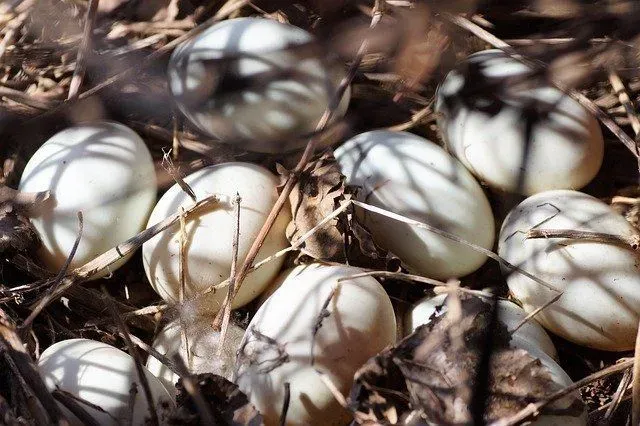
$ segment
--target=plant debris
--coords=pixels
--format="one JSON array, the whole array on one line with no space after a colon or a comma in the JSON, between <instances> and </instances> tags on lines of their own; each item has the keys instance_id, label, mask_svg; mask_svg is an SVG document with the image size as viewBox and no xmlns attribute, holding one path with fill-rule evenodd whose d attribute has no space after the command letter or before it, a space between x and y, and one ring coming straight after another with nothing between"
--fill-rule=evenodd
<instances>
[{"instance_id":1,"label":"plant debris","mask_svg":"<svg viewBox=\"0 0 640 426\"><path fill-rule=\"evenodd\" d=\"M476 298L467 297L461 300L462 312L459 320L452 321L450 314L433 318L430 324L422 326L394 347L385 351L369 361L356 375L351 397L356 419L362 423L371 422L398 424L410 424L411 418L442 425L471 424L474 418L471 410L475 384L481 367L481 360L491 316L491 304ZM483 420L488 423L515 414L530 403L541 400L561 388L552 378L548 370L524 350L508 348L509 336L505 326L497 322L494 332L490 364L486 406ZM547 407L541 414L580 416L583 410L583 404L576 395L570 397L570 404L565 400Z\"/></svg>"},{"instance_id":2,"label":"plant debris","mask_svg":"<svg viewBox=\"0 0 640 426\"><path fill-rule=\"evenodd\" d=\"M333 212L344 198L344 178L333 156L329 154L324 154L315 161L307 165L300 176L289 197L292 214L292 219L286 230L286 235L290 242L294 242L317 225L324 218ZM304 253L316 259L322 260L341 261L345 260L345 250L344 233L339 226L339 219L336 218L305 241L302 249ZM281 174L287 173L281 169Z\"/></svg>"},{"instance_id":3,"label":"plant debris","mask_svg":"<svg viewBox=\"0 0 640 426\"><path fill-rule=\"evenodd\" d=\"M233 383L215 374L207 373L194 376L200 393L209 406L216 423L212 426L260 426L264 424L262 416L248 400L247 396ZM178 390L177 401L177 408L170 417L170 424L183 425L203 425L195 403L184 387L181 379L176 385Z\"/></svg>"}]
</instances>

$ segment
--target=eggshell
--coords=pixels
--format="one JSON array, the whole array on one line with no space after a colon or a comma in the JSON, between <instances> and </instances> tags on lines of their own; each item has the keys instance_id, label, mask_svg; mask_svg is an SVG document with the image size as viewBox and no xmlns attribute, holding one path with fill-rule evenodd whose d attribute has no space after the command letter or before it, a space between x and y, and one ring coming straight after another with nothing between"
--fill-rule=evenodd
<instances>
[{"instance_id":1,"label":"eggshell","mask_svg":"<svg viewBox=\"0 0 640 426\"><path fill-rule=\"evenodd\" d=\"M554 286L565 293L559 299L534 317L549 330L575 343L593 348L612 351L630 350L634 347L640 312L640 261L636 253L620 246L582 240L556 239L526 239L524 234L533 228L546 229L564 229L630 236L635 233L634 228L620 215L600 200L579 192L566 190L542 192L526 199L512 210L505 220L500 234L499 253L506 260ZM510 292L520 301L528 313L550 301L557 293L517 272L505 271Z\"/></svg>"},{"instance_id":2,"label":"eggshell","mask_svg":"<svg viewBox=\"0 0 640 426\"><path fill-rule=\"evenodd\" d=\"M240 195L240 235L238 249L238 264L241 265L265 221L278 196L277 189L278 179L265 168L248 163L233 162L207 167L188 176L184 179L199 199L212 195L220 196L220 202L190 217L186 224L187 246L185 256L185 300L191 300L213 285L220 283L229 277L233 255L232 245L236 220L233 202L237 191ZM145 243L142 250L144 268L151 285L162 298L171 303L179 302L180 284L180 225L176 224ZM233 308L244 305L260 294L280 270L283 258L267 263L247 276L233 303ZM154 209L149 220L150 226L179 211L181 207L189 207L193 202L185 192L176 184L163 195ZM277 218L257 257L259 261L288 246L284 231L290 219L290 210L285 206ZM228 291L226 286L195 301L195 308L204 313L218 310Z\"/></svg>"},{"instance_id":3,"label":"eggshell","mask_svg":"<svg viewBox=\"0 0 640 426\"><path fill-rule=\"evenodd\" d=\"M481 188L469 172L456 160L439 147L427 140L409 133L378 130L357 135L336 150L335 155L348 185L362 187L357 198L367 203L431 225L484 248L491 249L494 239L494 220L489 203ZM480 267L486 261L486 256L462 244L445 238L427 230L418 228L372 212L361 212L376 242L397 255L410 270L430 277L447 279L468 274Z\"/></svg>"},{"instance_id":4,"label":"eggshell","mask_svg":"<svg viewBox=\"0 0 640 426\"><path fill-rule=\"evenodd\" d=\"M217 23L195 37L181 44L171 57L168 69L169 85L180 109L189 120L204 133L255 151L276 153L304 147L306 141L299 138L313 132L344 75L342 68L333 63L315 42L313 36L302 29L270 19L254 18L236 18ZM342 117L347 109L350 95L347 90L335 114L336 119Z\"/></svg>"},{"instance_id":5,"label":"eggshell","mask_svg":"<svg viewBox=\"0 0 640 426\"><path fill-rule=\"evenodd\" d=\"M510 347L526 350L536 357L539 352L545 353L553 359L557 359L557 353L554 344L541 326L533 320L530 320L511 335ZM405 317L405 333L408 335L421 325L428 324L430 319L431 315L435 313L437 308L445 303L446 294L441 294L434 297L428 297L421 300L414 305L407 313ZM498 316L499 320L508 330L512 330L517 326L526 318L527 314L524 310L512 302L504 300L498 300ZM440 312L446 312L446 306L445 304Z\"/></svg>"},{"instance_id":6,"label":"eggshell","mask_svg":"<svg viewBox=\"0 0 640 426\"><path fill-rule=\"evenodd\" d=\"M291 398L287 416L287 425L345 425L350 417L335 401L332 394L318 376L315 369L321 370L345 395L351 387L354 373L370 358L395 341L396 335L395 317L391 303L383 288L375 279L368 277L347 280L337 283L338 279L362 272L359 268L345 266L323 266L304 271L291 280L286 280L260 308L249 325L238 356L236 383L265 417L267 425L277 425L284 398L284 382L290 383ZM312 331L324 303L335 287L337 291L327 306L328 315L324 319L315 339L315 364L311 366ZM289 358L279 366L276 345L258 339L252 328L283 346Z\"/></svg>"},{"instance_id":7,"label":"eggshell","mask_svg":"<svg viewBox=\"0 0 640 426\"><path fill-rule=\"evenodd\" d=\"M448 149L471 171L481 180L502 190L530 194L553 189L576 189L586 185L597 173L603 160L603 138L598 122L590 113L574 100L546 82L531 86L531 81L509 85L506 81L526 77L531 71L528 67L498 50L487 50L472 55L457 69L450 72L437 90L435 109L438 115L438 122Z\"/></svg>"},{"instance_id":8,"label":"eggshell","mask_svg":"<svg viewBox=\"0 0 640 426\"><path fill-rule=\"evenodd\" d=\"M82 404L81 405L100 425L112 425L123 424L129 415L130 390L134 384L137 388L133 411L133 425L144 425L145 418L149 418L149 410L141 382L138 378L135 362L131 356L120 350L104 343L86 339L71 339L58 342L46 349L42 354L38 362L38 368L48 389L52 391L58 387L67 392L102 408L106 413ZM150 387L159 417L169 407L173 406L173 402L164 386L145 368L144 373ZM83 424L65 408L65 415L74 426Z\"/></svg>"},{"instance_id":9,"label":"eggshell","mask_svg":"<svg viewBox=\"0 0 640 426\"><path fill-rule=\"evenodd\" d=\"M126 126L111 121L80 124L66 129L54 135L37 150L25 167L19 187L21 191L32 192L50 190L55 201L37 216L31 219L44 244L39 254L47 267L53 271L59 270L65 262L79 233L78 210L83 213L84 224L81 240L70 267L74 268L82 265L135 235L143 229L156 198L156 178L152 158L145 144L137 134ZM124 259L94 278L106 275L124 263Z\"/></svg>"},{"instance_id":10,"label":"eggshell","mask_svg":"<svg viewBox=\"0 0 640 426\"><path fill-rule=\"evenodd\" d=\"M211 328L212 318L200 317L188 323L184 323L187 346L183 340L182 328L179 320L175 320L166 325L158 334L153 343L153 348L171 360L177 353L184 364L192 374L213 373L224 377L230 381L232 378L236 354L244 334L244 330L230 322L225 340L222 354L218 355L220 333ZM176 392L175 385L180 377L151 355L149 355L146 365L149 371L157 377L165 386L171 395L175 396Z\"/></svg>"},{"instance_id":11,"label":"eggshell","mask_svg":"<svg viewBox=\"0 0 640 426\"><path fill-rule=\"evenodd\" d=\"M559 389L569 386L573 383L571 379L557 362L557 351L552 341L542 327L534 321L530 320L512 334L509 344L511 348L525 350L534 358L539 360L543 366L547 368L553 381L559 385ZM434 297L427 297L416 303L407 313L405 319L405 331L408 335L421 325L429 324L431 315L435 313L438 307L444 304L447 294L441 294ZM498 312L499 320L510 330L519 324L527 315L525 311L512 302L504 300L498 300ZM579 415L554 415L545 413L531 424L538 426L545 426L586 425L587 414L585 410ZM580 395L575 393L552 404L553 409L565 409L572 403L572 398ZM438 312L443 315L446 311L446 304Z\"/></svg>"}]
</instances>

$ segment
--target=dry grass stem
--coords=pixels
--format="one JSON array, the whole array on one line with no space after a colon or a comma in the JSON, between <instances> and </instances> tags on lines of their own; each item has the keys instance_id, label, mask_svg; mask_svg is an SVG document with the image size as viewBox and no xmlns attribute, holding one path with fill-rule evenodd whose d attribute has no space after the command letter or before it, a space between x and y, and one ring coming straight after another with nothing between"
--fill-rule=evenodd
<instances>
[{"instance_id":1,"label":"dry grass stem","mask_svg":"<svg viewBox=\"0 0 640 426\"><path fill-rule=\"evenodd\" d=\"M636 251L640 248L640 234L634 234L629 236L625 235L617 235L585 231L562 229L532 229L527 232L526 237L528 239L567 238L565 239L583 240L589 242L593 242L617 245Z\"/></svg>"},{"instance_id":2,"label":"dry grass stem","mask_svg":"<svg viewBox=\"0 0 640 426\"><path fill-rule=\"evenodd\" d=\"M113 302L104 285L102 289L107 301L110 312L114 321L119 329L128 349L129 353L135 362L138 380L142 386L143 390L148 406L151 424L157 426L160 424L155 405L152 392L147 378L145 374L145 368L144 368L138 352L130 337L130 333L126 324L120 315L116 306Z\"/></svg>"},{"instance_id":3,"label":"dry grass stem","mask_svg":"<svg viewBox=\"0 0 640 426\"><path fill-rule=\"evenodd\" d=\"M86 68L87 59L91 52L92 40L92 35L99 3L99 0L89 0L89 4L86 13L82 39L78 51L75 70L70 83L67 100L74 100L78 97L80 88L84 79Z\"/></svg>"}]
</instances>

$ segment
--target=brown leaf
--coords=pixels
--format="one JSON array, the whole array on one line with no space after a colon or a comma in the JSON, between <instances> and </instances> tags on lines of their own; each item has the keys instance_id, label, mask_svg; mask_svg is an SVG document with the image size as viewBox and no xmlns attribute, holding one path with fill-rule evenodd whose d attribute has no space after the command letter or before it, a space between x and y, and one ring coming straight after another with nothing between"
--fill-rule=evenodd
<instances>
[{"instance_id":1,"label":"brown leaf","mask_svg":"<svg viewBox=\"0 0 640 426\"><path fill-rule=\"evenodd\" d=\"M233 383L216 374L207 373L194 376L197 381L199 391L203 398L208 404L215 421L214 426L259 426L264 425L262 416L250 402L245 394ZM204 424L199 415L195 404L180 380L176 386L178 391L177 400L177 408L170 417L169 423L183 425L199 425Z\"/></svg>"},{"instance_id":2,"label":"brown leaf","mask_svg":"<svg viewBox=\"0 0 640 426\"><path fill-rule=\"evenodd\" d=\"M461 300L462 313L458 319L452 319L449 314L434 318L429 325L422 326L394 347L383 352L372 359L356 373L351 395L356 410L355 418L362 423L366 421L391 422L390 416L397 416L402 421L411 418L442 425L459 424L470 424L472 420L471 405L477 372L480 367L481 353L484 347L486 331L490 325L490 304L477 298L465 298ZM497 323L494 328L494 344L489 369L488 395L485 420L489 422L514 414L532 402L542 399L561 387L551 379L549 371L524 350L508 348L509 334L502 323ZM570 415L582 413L582 403L576 396L572 404L561 414ZM547 407L543 412L547 412L555 407Z\"/></svg>"},{"instance_id":3,"label":"brown leaf","mask_svg":"<svg viewBox=\"0 0 640 426\"><path fill-rule=\"evenodd\" d=\"M287 237L292 243L309 231L337 208L344 195L344 178L333 156L329 154L325 154L316 161L309 164L302 173L289 198L293 218L286 230ZM339 261L345 259L344 246L344 237L338 226L339 220L336 218L313 234L301 247L304 253L316 259Z\"/></svg>"}]
</instances>

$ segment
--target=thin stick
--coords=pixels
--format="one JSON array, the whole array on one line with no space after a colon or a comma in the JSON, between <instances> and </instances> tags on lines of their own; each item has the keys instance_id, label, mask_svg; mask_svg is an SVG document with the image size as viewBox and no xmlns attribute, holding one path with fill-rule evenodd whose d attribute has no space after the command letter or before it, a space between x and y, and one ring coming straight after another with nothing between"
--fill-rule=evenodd
<instances>
[{"instance_id":1,"label":"thin stick","mask_svg":"<svg viewBox=\"0 0 640 426\"><path fill-rule=\"evenodd\" d=\"M223 303L223 308L218 312L217 316L221 315L237 294L257 255L267 235L274 223L279 213L288 200L290 194L298 179L314 153L316 144L320 136L320 131L326 127L332 117L355 74L360 63L368 50L369 38L367 37L363 41L347 74L342 80L328 107L323 114L316 127L316 134L309 141L298 163L290 174L278 198L250 249L236 278L236 287L232 297L226 297ZM383 0L376 0L376 7L369 28L371 32L381 20Z\"/></svg>"},{"instance_id":2,"label":"thin stick","mask_svg":"<svg viewBox=\"0 0 640 426\"><path fill-rule=\"evenodd\" d=\"M348 410L348 406L347 401L343 394L340 391L336 385L331 381L329 377L321 371L315 368L315 370L321 380L329 390L332 394L334 398L343 408Z\"/></svg>"},{"instance_id":3,"label":"thin stick","mask_svg":"<svg viewBox=\"0 0 640 426\"><path fill-rule=\"evenodd\" d=\"M93 276L120 259L129 255L139 248L142 244L173 225L179 220L181 213L177 213L169 217L139 233L135 236L90 261L84 265L74 270L71 274L64 278L61 284L53 294L51 300L56 298L72 286L86 281ZM214 196L210 196L199 201L184 211L184 213L187 217L197 212L206 207L219 201L218 197Z\"/></svg>"},{"instance_id":4,"label":"thin stick","mask_svg":"<svg viewBox=\"0 0 640 426\"><path fill-rule=\"evenodd\" d=\"M640 328L639 328L636 339L635 348L633 368L632 381L632 425L638 425L640 421Z\"/></svg>"},{"instance_id":5,"label":"thin stick","mask_svg":"<svg viewBox=\"0 0 640 426\"><path fill-rule=\"evenodd\" d=\"M41 300L38 304L32 311L20 328L23 330L29 330L32 323L35 319L52 300L54 294L60 285L67 272L68 268L74 257L83 234L83 215L81 211L77 211L78 224L79 226L77 235L71 250L64 264L57 275L54 279L53 284L48 292Z\"/></svg>"},{"instance_id":6,"label":"thin stick","mask_svg":"<svg viewBox=\"0 0 640 426\"><path fill-rule=\"evenodd\" d=\"M83 425L94 426L99 426L99 424L75 399L70 397L68 393L64 393L57 389L52 392L52 394L56 400L57 400L68 409L81 421Z\"/></svg>"},{"instance_id":7,"label":"thin stick","mask_svg":"<svg viewBox=\"0 0 640 426\"><path fill-rule=\"evenodd\" d=\"M82 38L77 54L75 70L70 83L69 91L67 100L76 100L85 75L86 69L87 57L90 55L92 34L95 23L99 0L89 0L88 8L85 16L85 20Z\"/></svg>"},{"instance_id":8,"label":"thin stick","mask_svg":"<svg viewBox=\"0 0 640 426\"><path fill-rule=\"evenodd\" d=\"M186 231L186 222L184 212L184 208L181 207L180 224L180 234L179 257L179 282L180 286L179 291L179 302L181 305L184 303L186 290L186 269L185 265L186 259L187 234ZM190 368L192 361L191 350L188 338L186 325L180 315L179 317L180 331L181 339L186 351L188 368Z\"/></svg>"},{"instance_id":9,"label":"thin stick","mask_svg":"<svg viewBox=\"0 0 640 426\"><path fill-rule=\"evenodd\" d=\"M285 381L284 386L284 393L285 391L284 397L283 404L280 417L280 421L279 425L281 426L285 426L286 425L286 421L288 409L290 404L290 383Z\"/></svg>"},{"instance_id":10,"label":"thin stick","mask_svg":"<svg viewBox=\"0 0 640 426\"><path fill-rule=\"evenodd\" d=\"M629 96L622 81L616 72L612 70L609 73L608 77L614 91L620 100L620 104L624 107L626 113L631 123L632 128L636 136L637 137L640 132L640 121L634 110L633 105Z\"/></svg>"},{"instance_id":11,"label":"thin stick","mask_svg":"<svg viewBox=\"0 0 640 426\"><path fill-rule=\"evenodd\" d=\"M555 392L543 400L530 404L511 417L498 420L490 424L490 426L513 426L531 417L535 417L539 415L539 411L547 405L595 381L608 376L625 370L633 366L634 359L627 359L623 361L592 374L560 390Z\"/></svg>"},{"instance_id":12,"label":"thin stick","mask_svg":"<svg viewBox=\"0 0 640 426\"><path fill-rule=\"evenodd\" d=\"M559 300L563 293L559 293L543 305L537 308L531 312L519 323L515 327L508 332L511 334L513 334L534 317L540 312L545 309L552 304Z\"/></svg>"},{"instance_id":13,"label":"thin stick","mask_svg":"<svg viewBox=\"0 0 640 426\"><path fill-rule=\"evenodd\" d=\"M312 336L310 348L310 365L314 367L315 361L315 348L316 338L317 334L322 326L323 321L326 317L330 316L330 312L326 309L333 298L340 284L336 282L336 284L326 298L314 322L311 332Z\"/></svg>"},{"instance_id":14,"label":"thin stick","mask_svg":"<svg viewBox=\"0 0 640 426\"><path fill-rule=\"evenodd\" d=\"M640 158L635 141L628 135L603 111L592 101L577 91L568 88L556 81L551 80L550 83L571 97L579 103L586 109L597 117L633 154L636 158ZM444 16L452 23L468 31L484 41L504 51L513 58L521 62L525 62L529 65L540 65L531 63L515 52L510 45L469 20L462 16L445 13Z\"/></svg>"},{"instance_id":15,"label":"thin stick","mask_svg":"<svg viewBox=\"0 0 640 426\"><path fill-rule=\"evenodd\" d=\"M629 236L625 235L618 235L594 232L586 231L563 229L531 229L526 234L526 239L557 238L563 238L579 240L586 240L592 242L617 245L635 251L640 249L640 234L634 234Z\"/></svg>"},{"instance_id":16,"label":"thin stick","mask_svg":"<svg viewBox=\"0 0 640 426\"><path fill-rule=\"evenodd\" d=\"M235 290L239 244L240 222L240 211L241 197L237 191L234 201L233 201L235 213L234 231L232 245L233 254L231 266L230 276L227 293L227 297L231 298ZM231 303L224 306L224 314L222 317L222 324L218 324L216 321L219 317L215 317L213 324L214 330L220 329L220 334L217 352L219 357L222 355L231 315Z\"/></svg>"},{"instance_id":17,"label":"thin stick","mask_svg":"<svg viewBox=\"0 0 640 426\"><path fill-rule=\"evenodd\" d=\"M102 289L104 294L110 311L113 318L121 332L127 346L129 353L135 362L138 379L142 386L147 403L152 425L159 425L159 421L154 402L153 395L138 353L130 337L130 333L126 324L120 315L118 309L103 285Z\"/></svg>"},{"instance_id":18,"label":"thin stick","mask_svg":"<svg viewBox=\"0 0 640 426\"><path fill-rule=\"evenodd\" d=\"M633 376L631 370L626 370L623 375L621 379L618 387L603 417L603 421L608 424L612 416L622 400L623 397ZM634 367L638 363L634 363Z\"/></svg>"},{"instance_id":19,"label":"thin stick","mask_svg":"<svg viewBox=\"0 0 640 426\"><path fill-rule=\"evenodd\" d=\"M467 246L475 251L479 252L496 261L510 270L516 271L529 278L541 285L553 291L560 293L562 292L552 285L522 269L517 266L512 264L492 251L485 248L469 242L453 234L422 222L411 219L390 211L355 200L350 200L353 204L362 208L398 221L403 222L416 227L425 229L450 240Z\"/></svg>"}]
</instances>

